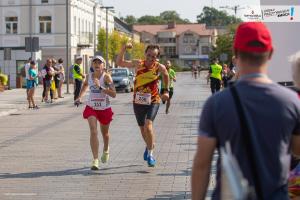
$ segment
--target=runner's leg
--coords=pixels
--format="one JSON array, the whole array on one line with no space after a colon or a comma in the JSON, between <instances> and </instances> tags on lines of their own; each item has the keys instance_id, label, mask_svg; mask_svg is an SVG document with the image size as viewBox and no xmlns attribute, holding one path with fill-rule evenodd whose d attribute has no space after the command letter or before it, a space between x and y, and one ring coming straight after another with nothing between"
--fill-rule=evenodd
<instances>
[{"instance_id":1,"label":"runner's leg","mask_svg":"<svg viewBox=\"0 0 300 200\"><path fill-rule=\"evenodd\" d=\"M90 116L88 119L89 126L90 130L90 144L93 156L94 159L98 159L99 142L97 135L97 120L95 116Z\"/></svg>"}]
</instances>

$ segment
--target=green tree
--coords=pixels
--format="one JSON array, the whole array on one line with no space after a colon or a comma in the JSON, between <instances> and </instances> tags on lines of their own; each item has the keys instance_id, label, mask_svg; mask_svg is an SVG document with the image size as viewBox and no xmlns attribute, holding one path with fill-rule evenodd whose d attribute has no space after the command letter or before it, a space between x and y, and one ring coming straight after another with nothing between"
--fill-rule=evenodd
<instances>
[{"instance_id":1,"label":"green tree","mask_svg":"<svg viewBox=\"0 0 300 200\"><path fill-rule=\"evenodd\" d=\"M97 50L101 52L104 57L106 54L106 33L105 29L101 28L98 33L98 41Z\"/></svg>"},{"instance_id":2,"label":"green tree","mask_svg":"<svg viewBox=\"0 0 300 200\"><path fill-rule=\"evenodd\" d=\"M109 59L113 61L114 61L117 55L120 50L121 46L121 37L119 33L117 31L113 31L109 36Z\"/></svg>"},{"instance_id":3,"label":"green tree","mask_svg":"<svg viewBox=\"0 0 300 200\"><path fill-rule=\"evenodd\" d=\"M132 26L132 25L137 23L137 19L132 15L128 15L124 18L120 18L128 24L128 25Z\"/></svg>"},{"instance_id":4,"label":"green tree","mask_svg":"<svg viewBox=\"0 0 300 200\"><path fill-rule=\"evenodd\" d=\"M137 20L138 24L153 24L151 25L158 24L162 24L163 22L163 21L160 16L156 16L146 15L141 17Z\"/></svg>"},{"instance_id":5,"label":"green tree","mask_svg":"<svg viewBox=\"0 0 300 200\"><path fill-rule=\"evenodd\" d=\"M179 14L175 11L173 10L169 10L171 11L165 11L161 13L160 14L160 18L161 18L163 23L166 23L171 21L175 21L177 23L181 24L186 23L190 23L189 20L185 19L181 19Z\"/></svg>"},{"instance_id":6,"label":"green tree","mask_svg":"<svg viewBox=\"0 0 300 200\"><path fill-rule=\"evenodd\" d=\"M228 62L230 61L232 56L233 56L233 44L234 36L237 26L237 24L233 25L229 25L227 28L228 30L227 34L222 35L218 36L216 43L216 46L212 48L212 52L211 50L209 57L212 59L213 58L219 58L220 60L220 55L224 53L227 54L228 58Z\"/></svg>"},{"instance_id":7,"label":"green tree","mask_svg":"<svg viewBox=\"0 0 300 200\"><path fill-rule=\"evenodd\" d=\"M133 47L131 51L130 52L130 57L133 59L142 59L144 58L144 54L145 46L143 43L139 43L133 42Z\"/></svg>"},{"instance_id":8,"label":"green tree","mask_svg":"<svg viewBox=\"0 0 300 200\"><path fill-rule=\"evenodd\" d=\"M228 13L224 11L220 11L214 8L210 7L204 7L202 12L201 14L197 16L197 19L198 23L204 23L208 26L225 26L242 22L242 20L238 18L234 18L236 17L231 15L228 15Z\"/></svg>"}]
</instances>

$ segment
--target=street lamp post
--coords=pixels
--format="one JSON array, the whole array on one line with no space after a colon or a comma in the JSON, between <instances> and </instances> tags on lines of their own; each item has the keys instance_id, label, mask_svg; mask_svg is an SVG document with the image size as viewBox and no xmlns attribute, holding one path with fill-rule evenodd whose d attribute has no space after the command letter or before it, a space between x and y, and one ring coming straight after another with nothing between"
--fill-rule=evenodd
<instances>
[{"instance_id":1,"label":"street lamp post","mask_svg":"<svg viewBox=\"0 0 300 200\"><path fill-rule=\"evenodd\" d=\"M114 7L112 6L101 6L101 8L106 10L106 68L108 64L108 10L114 9Z\"/></svg>"}]
</instances>

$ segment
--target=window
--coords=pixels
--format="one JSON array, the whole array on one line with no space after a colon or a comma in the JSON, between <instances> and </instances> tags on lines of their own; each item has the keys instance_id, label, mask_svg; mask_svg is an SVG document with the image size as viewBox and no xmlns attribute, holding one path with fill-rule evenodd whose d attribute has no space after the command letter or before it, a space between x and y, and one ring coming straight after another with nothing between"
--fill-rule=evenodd
<instances>
[{"instance_id":1,"label":"window","mask_svg":"<svg viewBox=\"0 0 300 200\"><path fill-rule=\"evenodd\" d=\"M41 0L41 3L48 3L48 0Z\"/></svg>"},{"instance_id":2,"label":"window","mask_svg":"<svg viewBox=\"0 0 300 200\"><path fill-rule=\"evenodd\" d=\"M209 47L207 46L202 46L201 51L203 55L208 55L209 53Z\"/></svg>"},{"instance_id":3,"label":"window","mask_svg":"<svg viewBox=\"0 0 300 200\"><path fill-rule=\"evenodd\" d=\"M5 17L6 30L6 34L17 34L18 32L18 17Z\"/></svg>"},{"instance_id":4,"label":"window","mask_svg":"<svg viewBox=\"0 0 300 200\"><path fill-rule=\"evenodd\" d=\"M76 16L74 16L74 21L73 19L74 27L74 33L76 36L77 32L76 25L77 25Z\"/></svg>"},{"instance_id":5,"label":"window","mask_svg":"<svg viewBox=\"0 0 300 200\"><path fill-rule=\"evenodd\" d=\"M176 43L176 38L158 38L158 43Z\"/></svg>"},{"instance_id":6,"label":"window","mask_svg":"<svg viewBox=\"0 0 300 200\"><path fill-rule=\"evenodd\" d=\"M176 47L164 47L164 51L165 55L167 55L171 56L172 55L176 55Z\"/></svg>"},{"instance_id":7,"label":"window","mask_svg":"<svg viewBox=\"0 0 300 200\"><path fill-rule=\"evenodd\" d=\"M51 16L41 16L39 17L40 27L40 33L51 33L51 23L52 19Z\"/></svg>"}]
</instances>

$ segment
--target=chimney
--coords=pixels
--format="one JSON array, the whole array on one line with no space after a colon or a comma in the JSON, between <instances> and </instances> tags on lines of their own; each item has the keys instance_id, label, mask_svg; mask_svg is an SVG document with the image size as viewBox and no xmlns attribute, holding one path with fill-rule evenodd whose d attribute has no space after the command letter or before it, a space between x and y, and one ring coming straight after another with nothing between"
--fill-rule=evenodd
<instances>
[{"instance_id":1,"label":"chimney","mask_svg":"<svg viewBox=\"0 0 300 200\"><path fill-rule=\"evenodd\" d=\"M172 29L176 27L176 22L174 21L170 21L172 22L168 22L168 29Z\"/></svg>"}]
</instances>

